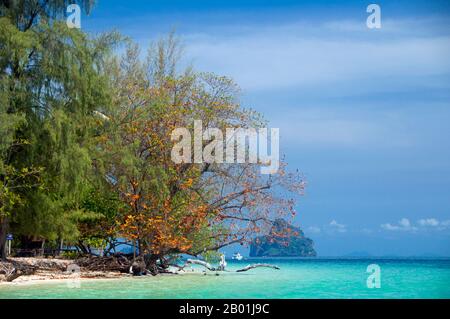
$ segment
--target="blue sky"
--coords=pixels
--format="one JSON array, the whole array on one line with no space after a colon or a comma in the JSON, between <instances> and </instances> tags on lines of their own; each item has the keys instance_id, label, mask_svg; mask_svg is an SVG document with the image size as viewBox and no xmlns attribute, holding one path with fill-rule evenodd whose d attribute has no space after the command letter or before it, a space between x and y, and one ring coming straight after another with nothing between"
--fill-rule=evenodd
<instances>
[{"instance_id":1,"label":"blue sky","mask_svg":"<svg viewBox=\"0 0 450 319\"><path fill-rule=\"evenodd\" d=\"M282 152L292 168L299 168L306 176L308 185L305 196L298 200L298 223L315 242L319 254L324 256L343 255L358 251L365 251L373 255L450 255L450 1L373 1L381 6L382 29L367 29L366 24L366 8L370 1L148 1L99 0L90 17L83 17L82 29L94 33L116 29L144 46L175 28L184 43L187 63L192 63L197 70L214 72L234 78L242 89L241 103L262 112L270 122L270 127L280 127Z\"/></svg>"}]
</instances>

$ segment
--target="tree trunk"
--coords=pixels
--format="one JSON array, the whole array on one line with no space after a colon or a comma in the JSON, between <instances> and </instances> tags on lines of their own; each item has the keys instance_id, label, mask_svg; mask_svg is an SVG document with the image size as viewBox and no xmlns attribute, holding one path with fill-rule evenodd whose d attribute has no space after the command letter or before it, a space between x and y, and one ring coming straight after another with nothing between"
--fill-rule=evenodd
<instances>
[{"instance_id":1,"label":"tree trunk","mask_svg":"<svg viewBox=\"0 0 450 319\"><path fill-rule=\"evenodd\" d=\"M140 256L142 251L142 244L141 240L139 240L138 239L137 244L138 242L137 249L138 247L137 256Z\"/></svg>"},{"instance_id":2,"label":"tree trunk","mask_svg":"<svg viewBox=\"0 0 450 319\"><path fill-rule=\"evenodd\" d=\"M41 249L40 253L42 257L45 256L45 245L46 241L44 238L41 245Z\"/></svg>"},{"instance_id":3,"label":"tree trunk","mask_svg":"<svg viewBox=\"0 0 450 319\"><path fill-rule=\"evenodd\" d=\"M144 258L145 265L147 270L154 276L158 274L159 272L157 264L157 260L159 259L159 255L152 254L150 255L145 255Z\"/></svg>"},{"instance_id":4,"label":"tree trunk","mask_svg":"<svg viewBox=\"0 0 450 319\"><path fill-rule=\"evenodd\" d=\"M186 264L195 264L200 265L211 271L216 271L217 269L210 264L204 261L200 260L192 259L188 259L186 262Z\"/></svg>"},{"instance_id":5,"label":"tree trunk","mask_svg":"<svg viewBox=\"0 0 450 319\"><path fill-rule=\"evenodd\" d=\"M131 266L130 269L130 273L134 274L132 275L135 276L139 276L146 275L146 268L145 263L141 261L141 262L134 261Z\"/></svg>"},{"instance_id":6,"label":"tree trunk","mask_svg":"<svg viewBox=\"0 0 450 319\"><path fill-rule=\"evenodd\" d=\"M9 226L8 220L6 217L1 220L0 229L0 260L6 260L7 254L6 248L7 249L6 241L7 243L6 238Z\"/></svg>"},{"instance_id":7,"label":"tree trunk","mask_svg":"<svg viewBox=\"0 0 450 319\"><path fill-rule=\"evenodd\" d=\"M248 270L260 267L265 267L272 268L277 270L281 269L279 267L274 265L263 263L259 263L255 264L252 264L245 267L241 269L235 271L237 272L241 272L248 271Z\"/></svg>"},{"instance_id":8,"label":"tree trunk","mask_svg":"<svg viewBox=\"0 0 450 319\"><path fill-rule=\"evenodd\" d=\"M61 256L61 252L62 252L64 246L64 242L63 238L60 238L59 243L59 248L57 254L59 256Z\"/></svg>"},{"instance_id":9,"label":"tree trunk","mask_svg":"<svg viewBox=\"0 0 450 319\"><path fill-rule=\"evenodd\" d=\"M79 240L78 243L77 248L79 248L82 253L85 254L89 254L88 248L87 248L81 240Z\"/></svg>"}]
</instances>

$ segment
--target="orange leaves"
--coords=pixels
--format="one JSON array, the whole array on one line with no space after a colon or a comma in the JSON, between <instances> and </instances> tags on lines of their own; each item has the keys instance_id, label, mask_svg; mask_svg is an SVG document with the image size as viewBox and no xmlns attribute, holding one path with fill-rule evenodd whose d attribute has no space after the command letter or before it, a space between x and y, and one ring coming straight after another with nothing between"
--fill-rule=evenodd
<instances>
[{"instance_id":1,"label":"orange leaves","mask_svg":"<svg viewBox=\"0 0 450 319\"><path fill-rule=\"evenodd\" d=\"M126 201L130 207L136 207L136 202L140 199L140 195L139 194L135 194L127 193L125 194L126 200Z\"/></svg>"},{"instance_id":2,"label":"orange leaves","mask_svg":"<svg viewBox=\"0 0 450 319\"><path fill-rule=\"evenodd\" d=\"M129 239L140 240L146 243L145 249L154 253L164 253L168 251L187 251L192 247L193 243L191 238L194 231L196 232L204 221L206 214L207 206L197 206L193 207L187 206L182 206L179 211L173 209L174 204L171 197L167 197L158 205L148 201L147 198L141 198L144 202L130 210L119 222L121 235ZM127 194L129 199L134 200L138 199L137 195Z\"/></svg>"},{"instance_id":3,"label":"orange leaves","mask_svg":"<svg viewBox=\"0 0 450 319\"><path fill-rule=\"evenodd\" d=\"M118 77L116 100L118 108L110 116L113 130L108 131L99 139L109 161L105 170L112 172L117 181L114 186L120 194L125 207L118 221L120 230L125 237L139 239L145 251L163 253L170 249L188 250L192 245L192 238L202 237L206 227L210 238L222 242L236 234L249 237L256 232L265 232L264 222L276 216L284 217L294 213L294 203L285 199L287 195L283 190L296 194L304 188L301 177L297 177L286 171L284 163L280 163L279 174L265 178L254 165L214 165L207 168L197 163L178 165L171 160L172 143L171 134L174 129L182 127L192 128L192 119L202 120L208 127L233 128L263 127L265 122L260 115L252 111L241 108L236 99L237 88L231 80L209 74L187 74L152 82L136 76L125 68L119 70L124 76Z\"/></svg>"},{"instance_id":4,"label":"orange leaves","mask_svg":"<svg viewBox=\"0 0 450 319\"><path fill-rule=\"evenodd\" d=\"M172 147L171 134L175 128L184 127L191 128L193 118L220 128L235 127L251 127L262 123L258 116L245 112L227 98L210 99L210 92L199 85L189 86L191 79L172 79L164 85L142 89L137 92L131 92L132 99L125 101L122 114L112 122L118 123L117 130L110 137L111 144L121 151L111 162L110 170L118 175L118 186L123 202L127 204L126 211L119 219L120 229L124 237L138 239L143 245L143 249L150 252L184 251L202 245L192 241L207 237L211 241L223 242L229 239L237 239L266 231L265 221L272 219L275 214L284 217L292 212L294 205L289 201L285 200L280 188L294 189L298 182L283 170L284 166L280 166L280 176L263 177L250 165L216 165L209 167L193 163L180 165L171 160ZM203 80L211 81L212 90L229 85L226 81L207 77ZM135 90L135 86L131 88L119 87L125 97L129 90ZM126 150L127 156L121 157Z\"/></svg>"},{"instance_id":5,"label":"orange leaves","mask_svg":"<svg viewBox=\"0 0 450 319\"><path fill-rule=\"evenodd\" d=\"M134 240L138 238L139 228L136 222L136 217L130 214L131 215L127 215L122 223L119 223L120 230L123 235L129 239Z\"/></svg>"},{"instance_id":6,"label":"orange leaves","mask_svg":"<svg viewBox=\"0 0 450 319\"><path fill-rule=\"evenodd\" d=\"M193 178L188 178L182 185L182 186L184 189L188 188L192 186L194 181Z\"/></svg>"}]
</instances>

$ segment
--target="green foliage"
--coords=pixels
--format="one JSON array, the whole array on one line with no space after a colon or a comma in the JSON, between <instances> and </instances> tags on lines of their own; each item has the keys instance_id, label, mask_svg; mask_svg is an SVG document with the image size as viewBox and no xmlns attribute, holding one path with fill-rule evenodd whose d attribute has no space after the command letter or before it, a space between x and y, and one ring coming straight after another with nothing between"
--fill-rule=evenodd
<instances>
[{"instance_id":1,"label":"green foliage","mask_svg":"<svg viewBox=\"0 0 450 319\"><path fill-rule=\"evenodd\" d=\"M220 261L220 259L221 253L217 251L207 251L203 253L202 252L202 256L205 261L209 263L216 263Z\"/></svg>"},{"instance_id":2,"label":"green foliage","mask_svg":"<svg viewBox=\"0 0 450 319\"><path fill-rule=\"evenodd\" d=\"M94 110L110 107L108 77L105 71L105 61L109 55L112 47L119 39L118 34L110 34L91 39L80 30L67 28L65 22L57 20L64 12L68 1L1 1L0 6L0 120L1 143L0 148L0 178L2 182L0 189L0 213L8 217L13 233L52 239L61 238L74 241L80 234L78 222L98 217L91 212L80 208L85 193L91 186L90 180L96 179L93 162L94 135L98 133ZM79 1L87 8L91 6L92 1Z\"/></svg>"},{"instance_id":3,"label":"green foliage","mask_svg":"<svg viewBox=\"0 0 450 319\"><path fill-rule=\"evenodd\" d=\"M79 253L76 251L65 251L61 253L61 257L63 257L65 259L69 259L73 260L78 258L79 257Z\"/></svg>"},{"instance_id":4,"label":"green foliage","mask_svg":"<svg viewBox=\"0 0 450 319\"><path fill-rule=\"evenodd\" d=\"M274 221L272 229L268 235L255 238L252 242L250 248L250 257L308 257L317 256L313 246L313 241L310 239L305 237L301 229L291 225L281 218Z\"/></svg>"},{"instance_id":5,"label":"green foliage","mask_svg":"<svg viewBox=\"0 0 450 319\"><path fill-rule=\"evenodd\" d=\"M2 0L0 3L0 16L4 16L15 22L15 27L21 31L26 31L31 28L39 22L39 19L49 21L56 19L63 18L65 14L67 6L70 4L78 4L84 9L86 13L89 13L95 2L94 0Z\"/></svg>"},{"instance_id":6,"label":"green foliage","mask_svg":"<svg viewBox=\"0 0 450 319\"><path fill-rule=\"evenodd\" d=\"M119 208L121 204L118 197L115 193L110 190L101 191L97 189L91 189L86 192L81 207L86 211L94 212L109 220L114 221L118 213Z\"/></svg>"},{"instance_id":7,"label":"green foliage","mask_svg":"<svg viewBox=\"0 0 450 319\"><path fill-rule=\"evenodd\" d=\"M80 232L76 239L81 241L86 245L92 247L101 248L106 246L108 241L114 240L116 233L114 228L116 223L116 219L122 205L115 193L108 189L103 190L91 188L85 192L81 206L81 211L76 215L72 215L72 217L77 224L78 231Z\"/></svg>"},{"instance_id":8,"label":"green foliage","mask_svg":"<svg viewBox=\"0 0 450 319\"><path fill-rule=\"evenodd\" d=\"M201 119L205 127L261 127L265 123L258 113L241 108L237 100L238 88L232 80L208 73L194 73L190 67L180 73L177 69L181 51L173 34L150 49L147 61L141 61L139 47L129 42L123 57L112 55L114 46L123 40L117 33L111 33L92 38L79 29L69 29L61 19L68 3L79 3L88 12L94 2L90 0L0 0L0 258L7 230L26 237L39 237L56 243L63 239L66 243L77 244L85 253L92 247L103 247L118 234L137 241L141 251L159 255L183 253L203 254L205 258L213 260L218 257L217 249L231 243L242 242L245 237L261 228L257 225L268 219L273 207L278 205L281 216L290 211L292 203L271 197L268 188L281 185L275 177L269 180L259 179L255 173L256 164L243 166L198 164L179 165L171 161L172 130L177 127L192 128L192 119Z\"/></svg>"}]
</instances>

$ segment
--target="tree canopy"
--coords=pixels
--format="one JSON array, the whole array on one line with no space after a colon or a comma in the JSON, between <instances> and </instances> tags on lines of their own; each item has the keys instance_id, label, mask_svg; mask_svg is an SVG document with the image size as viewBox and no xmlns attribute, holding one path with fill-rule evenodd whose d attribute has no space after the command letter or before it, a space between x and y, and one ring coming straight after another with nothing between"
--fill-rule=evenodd
<instances>
[{"instance_id":1,"label":"tree canopy","mask_svg":"<svg viewBox=\"0 0 450 319\"><path fill-rule=\"evenodd\" d=\"M196 72L192 67L181 68L182 50L178 39L172 34L151 46L145 59L137 45L115 33L92 37L77 29L69 29L60 18L67 1L0 1L0 158L0 223L0 256L4 258L5 233L12 231L25 237L51 241L64 240L80 247L83 253L90 253L90 245L111 245L119 237L135 242L148 267L157 272L156 263L171 255L183 253L194 255L204 254L234 243L248 244L256 234L267 232L275 218L294 216L294 198L304 189L304 181L298 172L289 172L283 161L276 174L260 175L259 168L264 163L176 163L171 159L174 143L172 131L180 126L193 131L195 119L201 121L205 127L213 127L223 131L229 128L264 128L267 124L259 113L241 106L239 102L239 88L231 79L211 73ZM92 1L78 1L88 11L92 6ZM113 50L118 42L124 46L122 55Z\"/></svg>"},{"instance_id":2,"label":"tree canopy","mask_svg":"<svg viewBox=\"0 0 450 319\"><path fill-rule=\"evenodd\" d=\"M75 238L77 234L76 224L67 216L78 211L84 189L92 182L92 159L90 150L92 137L95 132L95 116L93 112L96 108L109 106L108 76L104 71L104 61L118 37L113 33L93 39L79 30L69 28L60 20L50 18L59 16L58 12L64 9L65 1L3 1L0 6L0 52L1 116L2 144L0 148L2 160L0 177L3 183L0 206L2 227L2 243L7 230L30 237L40 237L48 239L65 238ZM4 258L4 249L0 250Z\"/></svg>"}]
</instances>

